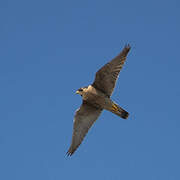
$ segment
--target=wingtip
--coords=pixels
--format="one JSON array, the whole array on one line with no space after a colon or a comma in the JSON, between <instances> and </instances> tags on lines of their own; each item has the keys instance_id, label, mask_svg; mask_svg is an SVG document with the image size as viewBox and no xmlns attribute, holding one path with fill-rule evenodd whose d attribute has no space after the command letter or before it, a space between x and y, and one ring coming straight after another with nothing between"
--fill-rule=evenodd
<instances>
[{"instance_id":1,"label":"wingtip","mask_svg":"<svg viewBox=\"0 0 180 180\"><path fill-rule=\"evenodd\" d=\"M66 151L66 156L70 157L71 155L72 157L73 152L68 151L67 153Z\"/></svg>"},{"instance_id":2,"label":"wingtip","mask_svg":"<svg viewBox=\"0 0 180 180\"><path fill-rule=\"evenodd\" d=\"M74 153L76 149L73 149L71 146L68 151L66 153L67 156L72 156Z\"/></svg>"},{"instance_id":3,"label":"wingtip","mask_svg":"<svg viewBox=\"0 0 180 180\"><path fill-rule=\"evenodd\" d=\"M128 50L128 52L131 48L130 44L128 43L124 45L126 46L124 48Z\"/></svg>"}]
</instances>

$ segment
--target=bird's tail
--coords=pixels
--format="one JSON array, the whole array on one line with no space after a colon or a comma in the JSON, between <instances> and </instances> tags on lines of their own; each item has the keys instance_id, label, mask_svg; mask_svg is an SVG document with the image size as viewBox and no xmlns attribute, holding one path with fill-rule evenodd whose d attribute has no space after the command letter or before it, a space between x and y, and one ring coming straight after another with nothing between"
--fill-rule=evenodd
<instances>
[{"instance_id":1,"label":"bird's tail","mask_svg":"<svg viewBox=\"0 0 180 180\"><path fill-rule=\"evenodd\" d=\"M124 119L127 119L129 115L130 114L118 105L113 102L112 101L112 106L110 110L111 112L119 116Z\"/></svg>"}]
</instances>

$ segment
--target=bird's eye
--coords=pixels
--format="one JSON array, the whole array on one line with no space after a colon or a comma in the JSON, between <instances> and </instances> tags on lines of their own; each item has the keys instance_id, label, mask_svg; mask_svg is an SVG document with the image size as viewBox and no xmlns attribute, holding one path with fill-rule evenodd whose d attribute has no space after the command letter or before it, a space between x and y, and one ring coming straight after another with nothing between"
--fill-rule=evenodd
<instances>
[{"instance_id":1,"label":"bird's eye","mask_svg":"<svg viewBox=\"0 0 180 180\"><path fill-rule=\"evenodd\" d=\"M77 91L83 91L83 89L81 88Z\"/></svg>"}]
</instances>

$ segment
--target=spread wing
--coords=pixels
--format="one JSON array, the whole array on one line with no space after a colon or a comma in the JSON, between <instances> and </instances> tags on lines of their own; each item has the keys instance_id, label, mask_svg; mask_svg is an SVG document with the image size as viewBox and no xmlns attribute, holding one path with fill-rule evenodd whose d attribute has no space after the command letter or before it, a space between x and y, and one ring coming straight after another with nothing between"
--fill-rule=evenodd
<instances>
[{"instance_id":1,"label":"spread wing","mask_svg":"<svg viewBox=\"0 0 180 180\"><path fill-rule=\"evenodd\" d=\"M101 113L102 111L102 109L93 108L95 107L89 105L83 101L83 103L80 108L76 111L74 119L73 132L71 145L67 153L67 154L71 156L75 151L81 143L83 140L88 131L93 124L97 119Z\"/></svg>"},{"instance_id":2,"label":"spread wing","mask_svg":"<svg viewBox=\"0 0 180 180\"><path fill-rule=\"evenodd\" d=\"M126 57L130 49L130 45L126 45L119 55L112 60L101 68L96 74L95 79L92 85L94 87L100 90L106 94L106 95L110 97L114 89L116 82L116 81L118 78L119 73L122 68L124 63L126 59Z\"/></svg>"}]
</instances>

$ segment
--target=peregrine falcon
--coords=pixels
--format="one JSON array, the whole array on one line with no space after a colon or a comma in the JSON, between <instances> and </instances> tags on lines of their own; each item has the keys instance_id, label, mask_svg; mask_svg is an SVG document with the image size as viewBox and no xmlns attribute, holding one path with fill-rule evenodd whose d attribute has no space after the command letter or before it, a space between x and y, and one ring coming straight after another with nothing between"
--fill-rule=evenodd
<instances>
[{"instance_id":1,"label":"peregrine falcon","mask_svg":"<svg viewBox=\"0 0 180 180\"><path fill-rule=\"evenodd\" d=\"M73 132L71 145L67 153L67 155L71 156L79 146L90 128L100 115L103 110L104 109L109 111L119 116L124 119L128 118L129 113L126 111L113 101L110 98L114 89L116 82L117 78L118 80L119 73L122 68L125 61L127 55L130 50L130 45L126 45L120 53L120 54L113 59L108 63L104 65L101 69L96 72L95 79L93 83L87 87L83 87L77 90L76 93L81 95L82 99L82 104L80 108L76 111L74 119Z\"/></svg>"}]
</instances>

